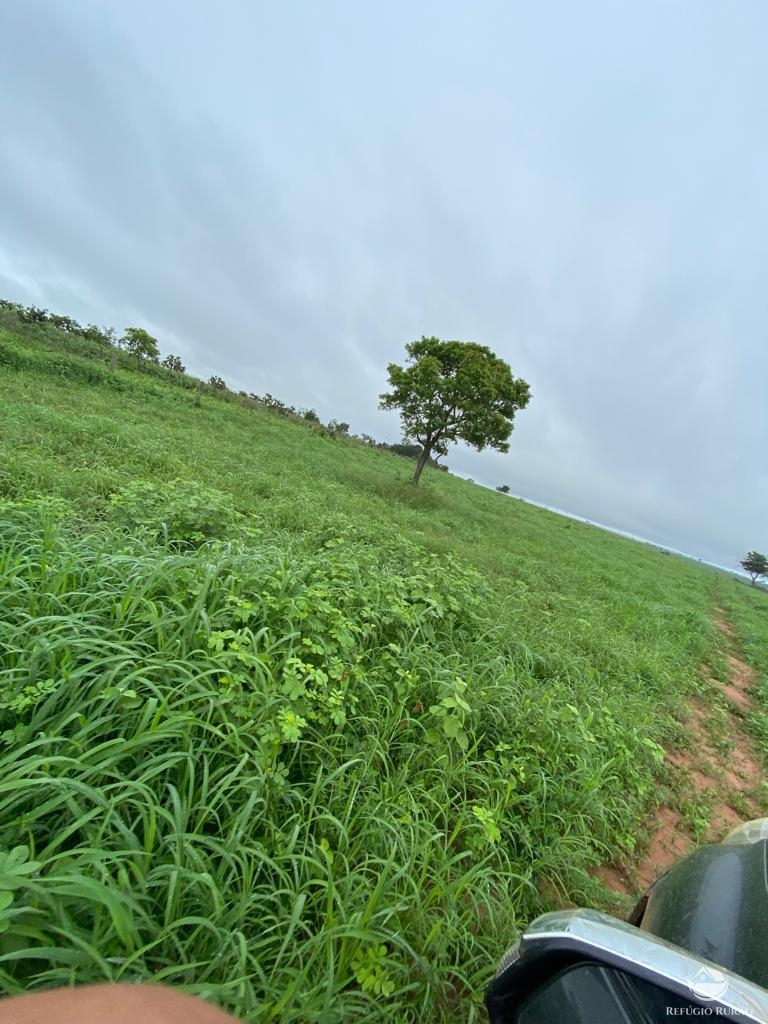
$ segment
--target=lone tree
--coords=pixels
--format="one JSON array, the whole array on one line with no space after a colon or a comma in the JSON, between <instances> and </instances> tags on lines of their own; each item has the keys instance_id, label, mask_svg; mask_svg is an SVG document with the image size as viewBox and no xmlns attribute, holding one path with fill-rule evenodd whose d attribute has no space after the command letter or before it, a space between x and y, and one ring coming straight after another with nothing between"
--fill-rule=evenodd
<instances>
[{"instance_id":1,"label":"lone tree","mask_svg":"<svg viewBox=\"0 0 768 1024\"><path fill-rule=\"evenodd\" d=\"M156 339L143 328L128 327L120 341L120 346L136 357L138 363L144 361L159 362L159 347Z\"/></svg>"},{"instance_id":2,"label":"lone tree","mask_svg":"<svg viewBox=\"0 0 768 1024\"><path fill-rule=\"evenodd\" d=\"M514 378L510 366L485 347L472 342L442 341L435 337L423 338L406 346L408 367L389 364L387 374L392 391L380 395L380 409L400 409L404 440L416 440L422 449L412 481L415 486L432 455L446 455L449 444L461 440L479 451L487 447L507 453L515 413L527 405L531 397L529 385L523 380Z\"/></svg>"},{"instance_id":3,"label":"lone tree","mask_svg":"<svg viewBox=\"0 0 768 1024\"><path fill-rule=\"evenodd\" d=\"M753 587L760 576L768 576L768 558L764 555L755 551L750 551L745 558L740 561L740 565L750 576Z\"/></svg>"}]
</instances>

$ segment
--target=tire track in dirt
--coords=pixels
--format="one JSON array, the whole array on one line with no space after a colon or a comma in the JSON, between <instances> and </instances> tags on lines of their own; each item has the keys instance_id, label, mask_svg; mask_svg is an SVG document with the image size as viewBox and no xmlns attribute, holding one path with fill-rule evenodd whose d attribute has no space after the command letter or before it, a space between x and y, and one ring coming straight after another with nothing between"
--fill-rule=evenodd
<instances>
[{"instance_id":1,"label":"tire track in dirt","mask_svg":"<svg viewBox=\"0 0 768 1024\"><path fill-rule=\"evenodd\" d=\"M754 795L764 775L760 757L744 727L744 719L751 709L750 692L755 682L755 673L737 654L737 639L721 609L716 609L713 622L727 642L728 681L724 684L710 677L708 681L715 697L715 704L696 698L689 703L690 715L685 727L691 740L691 750L668 750L665 759L671 771L681 777L675 786L677 799L661 805L642 829L649 837L636 862L619 861L598 868L592 873L606 888L620 896L635 896L645 890L651 882L701 842L716 842L740 823L767 814ZM704 810L709 821L705 826Z\"/></svg>"}]
</instances>

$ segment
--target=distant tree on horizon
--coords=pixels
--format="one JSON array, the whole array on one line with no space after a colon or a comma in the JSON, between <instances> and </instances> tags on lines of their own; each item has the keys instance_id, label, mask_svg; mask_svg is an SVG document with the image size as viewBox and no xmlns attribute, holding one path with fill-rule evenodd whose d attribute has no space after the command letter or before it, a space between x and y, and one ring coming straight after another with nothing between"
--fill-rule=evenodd
<instances>
[{"instance_id":1,"label":"distant tree on horizon","mask_svg":"<svg viewBox=\"0 0 768 1024\"><path fill-rule=\"evenodd\" d=\"M349 423L337 421L336 419L332 419L327 423L327 428L333 436L347 437L349 435L350 425Z\"/></svg>"},{"instance_id":2,"label":"distant tree on horizon","mask_svg":"<svg viewBox=\"0 0 768 1024\"><path fill-rule=\"evenodd\" d=\"M21 307L18 314L21 320L26 323L36 323L40 324L48 322L49 317L49 313L47 309L33 306Z\"/></svg>"},{"instance_id":3,"label":"distant tree on horizon","mask_svg":"<svg viewBox=\"0 0 768 1024\"><path fill-rule=\"evenodd\" d=\"M82 333L83 329L81 325L72 318L68 316L50 313L48 319L53 326L68 333Z\"/></svg>"},{"instance_id":4,"label":"distant tree on horizon","mask_svg":"<svg viewBox=\"0 0 768 1024\"><path fill-rule=\"evenodd\" d=\"M418 461L421 457L423 452L422 446L418 444L400 443L394 444L383 444L381 446L395 454L405 458L413 459ZM435 469L446 472L449 471L447 464L438 462L437 458L430 456L426 464Z\"/></svg>"},{"instance_id":5,"label":"distant tree on horizon","mask_svg":"<svg viewBox=\"0 0 768 1024\"><path fill-rule=\"evenodd\" d=\"M135 356L138 364L144 361L159 362L159 349L157 340L144 329L136 327L128 327L120 341L120 346L130 354Z\"/></svg>"},{"instance_id":6,"label":"distant tree on horizon","mask_svg":"<svg viewBox=\"0 0 768 1024\"><path fill-rule=\"evenodd\" d=\"M167 369L175 372L182 373L186 373L186 368L179 357L173 354L169 354L162 360L161 365Z\"/></svg>"},{"instance_id":7,"label":"distant tree on horizon","mask_svg":"<svg viewBox=\"0 0 768 1024\"><path fill-rule=\"evenodd\" d=\"M500 485L495 488L498 491L504 494L508 494L510 490L509 485L503 484L505 485Z\"/></svg>"},{"instance_id":8,"label":"distant tree on horizon","mask_svg":"<svg viewBox=\"0 0 768 1024\"><path fill-rule=\"evenodd\" d=\"M479 451L489 447L502 452L508 451L515 413L527 405L531 397L528 382L513 377L510 366L486 347L472 342L442 341L435 337L423 338L406 346L408 367L403 367L393 363L388 365L388 377L391 391L380 395L380 409L400 409L404 441L415 440L423 447L411 483L416 485L432 454L445 455L450 444L460 440Z\"/></svg>"},{"instance_id":9,"label":"distant tree on horizon","mask_svg":"<svg viewBox=\"0 0 768 1024\"><path fill-rule=\"evenodd\" d=\"M758 578L762 576L768 576L768 557L756 551L750 551L738 564L751 576L751 583L754 587Z\"/></svg>"},{"instance_id":10,"label":"distant tree on horizon","mask_svg":"<svg viewBox=\"0 0 768 1024\"><path fill-rule=\"evenodd\" d=\"M115 347L119 344L116 339L116 333L114 328L100 328L94 324L89 324L85 328L77 326L82 337L110 347Z\"/></svg>"},{"instance_id":11,"label":"distant tree on horizon","mask_svg":"<svg viewBox=\"0 0 768 1024\"><path fill-rule=\"evenodd\" d=\"M423 449L421 445L404 443L396 443L387 446L390 451L402 457L407 458L419 459L422 453Z\"/></svg>"},{"instance_id":12,"label":"distant tree on horizon","mask_svg":"<svg viewBox=\"0 0 768 1024\"><path fill-rule=\"evenodd\" d=\"M106 327L100 328L94 324L82 325L76 320L70 316L50 312L46 309L34 306L27 307L9 300L0 299L0 310L15 312L22 323L33 324L49 324L53 327L68 334L79 335L86 340L93 341L113 347L118 345L115 329Z\"/></svg>"}]
</instances>

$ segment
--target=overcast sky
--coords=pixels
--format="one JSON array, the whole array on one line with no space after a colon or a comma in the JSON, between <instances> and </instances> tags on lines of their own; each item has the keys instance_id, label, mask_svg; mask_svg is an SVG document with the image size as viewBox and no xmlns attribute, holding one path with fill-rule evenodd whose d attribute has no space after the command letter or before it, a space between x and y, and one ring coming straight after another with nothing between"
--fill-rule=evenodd
<instances>
[{"instance_id":1,"label":"overcast sky","mask_svg":"<svg viewBox=\"0 0 768 1024\"><path fill-rule=\"evenodd\" d=\"M768 550L768 406L765 392L768 375L768 4L763 0L683 0L523 2L249 2L245 0L0 0L0 295L117 328L144 325L197 375L219 374L234 388L270 393L387 441L399 440L398 415L376 410L389 362L403 360L405 344L424 334L487 344L531 384L533 400L517 419L508 455L457 448L446 459L452 469L489 484L730 567L750 549Z\"/></svg>"}]
</instances>

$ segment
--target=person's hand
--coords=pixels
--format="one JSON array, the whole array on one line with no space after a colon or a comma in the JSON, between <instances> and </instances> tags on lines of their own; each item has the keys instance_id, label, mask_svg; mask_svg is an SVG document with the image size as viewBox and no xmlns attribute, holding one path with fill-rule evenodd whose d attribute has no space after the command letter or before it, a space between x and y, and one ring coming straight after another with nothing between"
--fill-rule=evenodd
<instances>
[{"instance_id":1,"label":"person's hand","mask_svg":"<svg viewBox=\"0 0 768 1024\"><path fill-rule=\"evenodd\" d=\"M100 984L79 987L54 989L0 1000L0 1024L238 1024L235 1018L200 1000L161 985L127 984Z\"/></svg>"}]
</instances>

